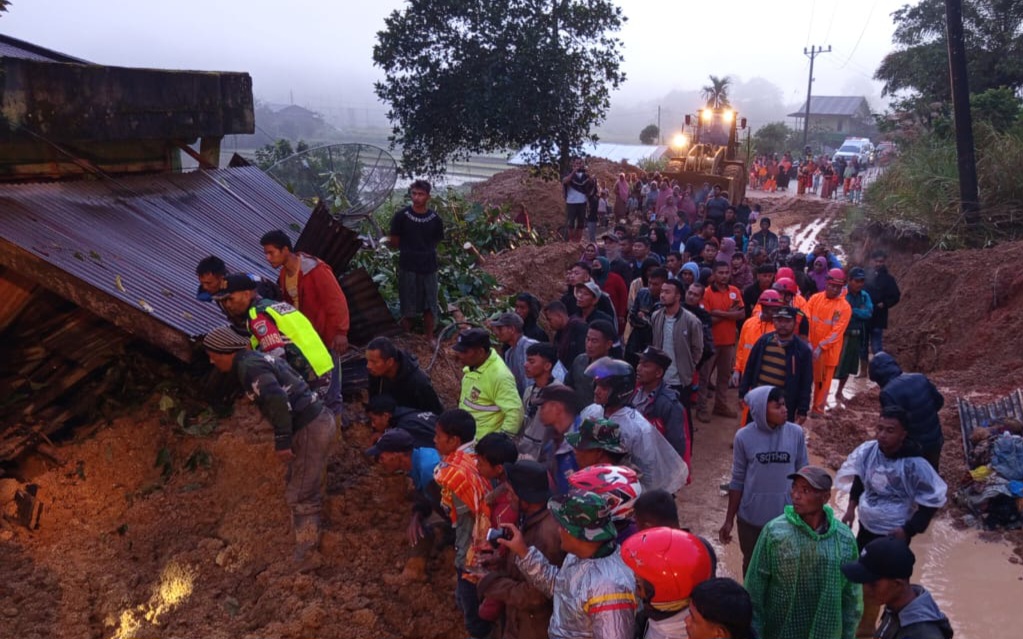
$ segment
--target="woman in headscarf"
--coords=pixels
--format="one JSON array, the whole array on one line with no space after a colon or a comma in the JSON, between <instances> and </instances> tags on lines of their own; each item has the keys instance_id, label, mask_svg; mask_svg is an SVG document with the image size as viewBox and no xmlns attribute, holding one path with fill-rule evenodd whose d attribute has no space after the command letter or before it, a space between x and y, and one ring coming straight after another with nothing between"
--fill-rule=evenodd
<instances>
[{"instance_id":1,"label":"woman in headscarf","mask_svg":"<svg viewBox=\"0 0 1023 639\"><path fill-rule=\"evenodd\" d=\"M741 291L753 283L754 277L752 270L746 258L746 255L740 252L735 252L732 256L731 261L732 271L731 284Z\"/></svg>"},{"instance_id":2,"label":"woman in headscarf","mask_svg":"<svg viewBox=\"0 0 1023 639\"><path fill-rule=\"evenodd\" d=\"M828 263L825 256L819 256L814 259L812 269L808 274L810 278L814 283L818 291L823 291L825 288L827 277L828 267Z\"/></svg>"},{"instance_id":3,"label":"woman in headscarf","mask_svg":"<svg viewBox=\"0 0 1023 639\"><path fill-rule=\"evenodd\" d=\"M716 257L716 261L722 261L731 265L732 257L736 252L736 244L734 238L726 235L721 241L719 250Z\"/></svg>"},{"instance_id":4,"label":"woman in headscarf","mask_svg":"<svg viewBox=\"0 0 1023 639\"><path fill-rule=\"evenodd\" d=\"M691 185L687 184L684 188L679 200L676 205L679 215L685 217L687 223L691 227L697 218L697 206L693 198L692 189Z\"/></svg>"},{"instance_id":5,"label":"woman in headscarf","mask_svg":"<svg viewBox=\"0 0 1023 639\"><path fill-rule=\"evenodd\" d=\"M628 203L630 192L630 185L626 178L625 173L620 173L614 187L614 191L615 199L613 207L613 215L615 223L619 220L626 218L628 210Z\"/></svg>"},{"instance_id":6,"label":"woman in headscarf","mask_svg":"<svg viewBox=\"0 0 1023 639\"><path fill-rule=\"evenodd\" d=\"M650 240L650 251L660 256L662 259L665 258L670 250L670 245L665 228L659 225L654 225L650 230L648 236Z\"/></svg>"},{"instance_id":7,"label":"woman in headscarf","mask_svg":"<svg viewBox=\"0 0 1023 639\"><path fill-rule=\"evenodd\" d=\"M619 333L623 332L626 324L626 318L629 307L627 301L628 293L625 281L619 274L611 270L609 260L605 257L599 256L592 261L591 277L610 298L618 319Z\"/></svg>"},{"instance_id":8,"label":"woman in headscarf","mask_svg":"<svg viewBox=\"0 0 1023 639\"><path fill-rule=\"evenodd\" d=\"M542 342L547 342L551 339L544 330L538 323L541 309L541 305L539 299L527 292L523 292L516 295L514 311L523 319L523 335L532 339Z\"/></svg>"},{"instance_id":9,"label":"woman in headscarf","mask_svg":"<svg viewBox=\"0 0 1023 639\"><path fill-rule=\"evenodd\" d=\"M579 260L580 261L588 263L592 263L599 255L599 250L597 244L593 242L589 242L584 245L584 248Z\"/></svg>"}]
</instances>

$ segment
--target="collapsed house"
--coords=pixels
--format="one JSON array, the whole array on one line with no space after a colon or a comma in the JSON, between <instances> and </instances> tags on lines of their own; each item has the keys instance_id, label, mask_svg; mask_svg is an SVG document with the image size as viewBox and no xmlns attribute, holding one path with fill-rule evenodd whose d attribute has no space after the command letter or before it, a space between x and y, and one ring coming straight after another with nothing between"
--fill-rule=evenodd
<instances>
[{"instance_id":1,"label":"collapsed house","mask_svg":"<svg viewBox=\"0 0 1023 639\"><path fill-rule=\"evenodd\" d=\"M273 279L258 240L267 230L283 229L301 250L325 259L339 276L352 313L350 341L358 345L398 329L368 272L346 270L362 243L356 234L333 219L322 205L313 211L267 175L242 161L220 168L220 144L224 135L252 133L254 127L251 79L247 73L156 70L97 65L0 35L0 209L0 396L6 411L0 422L0 461L10 460L37 445L78 414L71 398L76 387L97 376L128 344L141 341L186 363L196 358L200 337L225 321L215 305L196 300L195 264L203 257L217 254L232 271L254 272ZM183 154L199 164L199 170L182 171Z\"/></svg>"}]
</instances>

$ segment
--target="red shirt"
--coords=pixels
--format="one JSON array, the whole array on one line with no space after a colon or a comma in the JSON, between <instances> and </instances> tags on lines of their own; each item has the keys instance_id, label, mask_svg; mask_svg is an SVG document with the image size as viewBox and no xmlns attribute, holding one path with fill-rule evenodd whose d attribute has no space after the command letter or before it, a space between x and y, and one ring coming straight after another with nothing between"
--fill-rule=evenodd
<instances>
[{"instance_id":1,"label":"red shirt","mask_svg":"<svg viewBox=\"0 0 1023 639\"><path fill-rule=\"evenodd\" d=\"M704 293L702 304L703 308L709 312L716 310L728 311L733 310L743 310L744 306L741 292L736 287L729 285L727 290L719 291L714 290L713 286L707 288ZM729 320L719 319L712 324L712 333L715 346L729 346L737 343L737 320Z\"/></svg>"}]
</instances>

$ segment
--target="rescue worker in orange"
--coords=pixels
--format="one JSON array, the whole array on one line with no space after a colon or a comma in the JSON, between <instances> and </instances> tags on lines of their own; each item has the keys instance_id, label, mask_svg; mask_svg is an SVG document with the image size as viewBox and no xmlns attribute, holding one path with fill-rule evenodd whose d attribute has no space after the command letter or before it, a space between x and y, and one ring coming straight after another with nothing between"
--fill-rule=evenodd
<instances>
[{"instance_id":1,"label":"rescue worker in orange","mask_svg":"<svg viewBox=\"0 0 1023 639\"><path fill-rule=\"evenodd\" d=\"M745 371L747 361L754 345L762 336L775 330L773 322L774 312L785 304L780 293L773 289L767 289L761 293L756 307L760 311L755 313L743 323L738 341L733 372L729 382L729 388L738 387L742 375ZM749 409L739 396L742 409L740 427L749 423Z\"/></svg>"},{"instance_id":2,"label":"rescue worker in orange","mask_svg":"<svg viewBox=\"0 0 1023 639\"><path fill-rule=\"evenodd\" d=\"M805 310L810 323L809 340L813 355L813 377L814 387L811 417L820 418L823 414L832 379L842 351L844 334L852 315L852 309L842 293L846 280L845 272L838 268L833 268L828 271L824 291L815 294L808 300Z\"/></svg>"}]
</instances>

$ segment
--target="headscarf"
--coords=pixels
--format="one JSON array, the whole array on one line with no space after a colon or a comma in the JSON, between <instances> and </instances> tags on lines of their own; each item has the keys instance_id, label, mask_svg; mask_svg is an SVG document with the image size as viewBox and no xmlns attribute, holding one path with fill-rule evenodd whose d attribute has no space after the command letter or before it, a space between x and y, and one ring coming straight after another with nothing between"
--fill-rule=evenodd
<instances>
[{"instance_id":1,"label":"headscarf","mask_svg":"<svg viewBox=\"0 0 1023 639\"><path fill-rule=\"evenodd\" d=\"M723 261L729 264L731 264L732 257L736 250L736 244L734 238L726 235L721 241L720 247L716 257L716 261Z\"/></svg>"},{"instance_id":2,"label":"headscarf","mask_svg":"<svg viewBox=\"0 0 1023 639\"><path fill-rule=\"evenodd\" d=\"M732 265L732 274L731 283L738 288L742 290L751 285L754 281L754 276L746 257L743 253L735 253L732 258L737 257L741 259L741 263L736 267L733 258Z\"/></svg>"},{"instance_id":3,"label":"headscarf","mask_svg":"<svg viewBox=\"0 0 1023 639\"><path fill-rule=\"evenodd\" d=\"M607 281L610 270L610 261L605 257L599 256L595 259L600 265L600 271L594 270L590 273L592 278L602 289Z\"/></svg>"},{"instance_id":4,"label":"headscarf","mask_svg":"<svg viewBox=\"0 0 1023 639\"><path fill-rule=\"evenodd\" d=\"M814 282L817 286L817 290L821 291L825 290L828 270L827 269L827 259L823 256L819 256L813 260L814 267L819 263L824 267L822 271L819 271L815 268L813 268L809 271L808 275Z\"/></svg>"}]
</instances>

